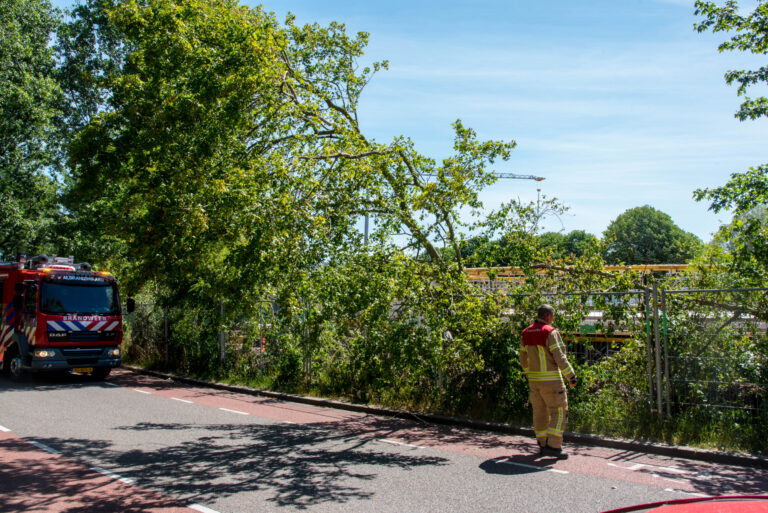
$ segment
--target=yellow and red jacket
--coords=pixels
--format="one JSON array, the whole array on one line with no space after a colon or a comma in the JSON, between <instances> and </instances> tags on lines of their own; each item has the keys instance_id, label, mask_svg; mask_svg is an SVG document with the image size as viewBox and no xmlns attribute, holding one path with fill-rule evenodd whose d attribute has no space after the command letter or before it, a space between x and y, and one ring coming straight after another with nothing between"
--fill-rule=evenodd
<instances>
[{"instance_id":1,"label":"yellow and red jacket","mask_svg":"<svg viewBox=\"0 0 768 513\"><path fill-rule=\"evenodd\" d=\"M550 325L544 323L539 318L522 332L522 346L519 352L520 363L525 374L530 382L550 382L557 381L564 385L562 376L569 378L574 375L574 371L566 356L566 347L557 329Z\"/></svg>"}]
</instances>

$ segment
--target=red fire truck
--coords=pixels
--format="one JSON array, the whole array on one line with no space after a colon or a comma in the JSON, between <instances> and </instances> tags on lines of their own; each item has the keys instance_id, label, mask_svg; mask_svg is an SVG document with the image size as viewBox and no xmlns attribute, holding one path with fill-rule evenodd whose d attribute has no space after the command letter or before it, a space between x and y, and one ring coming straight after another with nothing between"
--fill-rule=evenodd
<instances>
[{"instance_id":1,"label":"red fire truck","mask_svg":"<svg viewBox=\"0 0 768 513\"><path fill-rule=\"evenodd\" d=\"M121 361L120 346L123 334L120 300L116 279L109 272L94 272L88 263L75 264L73 258L38 256L28 260L21 254L16 262L0 262L0 299L2 303L2 318L0 322L0 370L18 378L24 371L37 372L54 371L87 374L96 379L104 379ZM132 311L134 302L129 299L128 310Z\"/></svg>"}]
</instances>

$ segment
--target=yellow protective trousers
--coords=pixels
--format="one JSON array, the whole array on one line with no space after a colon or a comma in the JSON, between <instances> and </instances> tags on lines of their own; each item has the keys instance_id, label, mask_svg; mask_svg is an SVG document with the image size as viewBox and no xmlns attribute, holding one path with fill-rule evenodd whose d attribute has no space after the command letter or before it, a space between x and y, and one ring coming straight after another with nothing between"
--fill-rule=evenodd
<instances>
[{"instance_id":1,"label":"yellow protective trousers","mask_svg":"<svg viewBox=\"0 0 768 513\"><path fill-rule=\"evenodd\" d=\"M562 381L530 381L529 386L530 390L529 397L533 410L533 425L536 438L540 446L548 445L553 448L561 448L563 435L566 426L568 409L566 389Z\"/></svg>"}]
</instances>

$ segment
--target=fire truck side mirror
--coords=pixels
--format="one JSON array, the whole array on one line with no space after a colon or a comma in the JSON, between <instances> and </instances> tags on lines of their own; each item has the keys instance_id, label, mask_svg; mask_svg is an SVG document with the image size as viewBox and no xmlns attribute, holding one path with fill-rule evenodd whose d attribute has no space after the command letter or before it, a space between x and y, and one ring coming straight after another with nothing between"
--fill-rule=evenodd
<instances>
[{"instance_id":1,"label":"fire truck side mirror","mask_svg":"<svg viewBox=\"0 0 768 513\"><path fill-rule=\"evenodd\" d=\"M22 295L20 294L16 294L13 298L13 302L12 304L14 309L18 310L22 310L24 306L24 299Z\"/></svg>"},{"instance_id":2,"label":"fire truck side mirror","mask_svg":"<svg viewBox=\"0 0 768 513\"><path fill-rule=\"evenodd\" d=\"M134 298L128 298L126 301L126 305L128 313L132 313L135 311L135 307L136 303Z\"/></svg>"}]
</instances>

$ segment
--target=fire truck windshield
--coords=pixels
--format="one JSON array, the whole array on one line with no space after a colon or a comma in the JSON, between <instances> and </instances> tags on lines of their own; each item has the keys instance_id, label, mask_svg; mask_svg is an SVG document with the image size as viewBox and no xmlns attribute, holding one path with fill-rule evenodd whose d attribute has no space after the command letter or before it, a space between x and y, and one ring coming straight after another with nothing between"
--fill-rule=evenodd
<instances>
[{"instance_id":1,"label":"fire truck windshield","mask_svg":"<svg viewBox=\"0 0 768 513\"><path fill-rule=\"evenodd\" d=\"M117 291L114 283L103 281L96 281L88 283L75 283L64 281L59 282L43 281L40 296L40 308L42 313L58 315L72 314L87 315L120 315L120 309Z\"/></svg>"}]
</instances>

